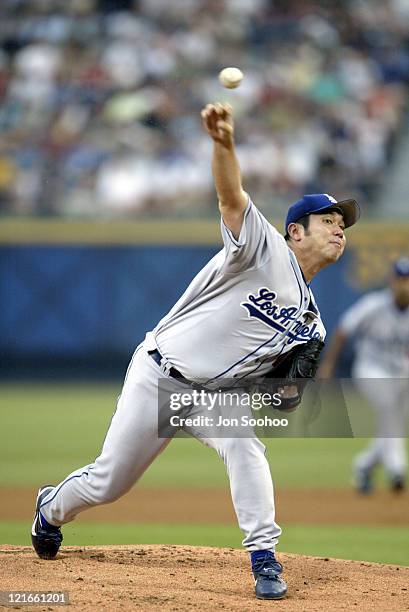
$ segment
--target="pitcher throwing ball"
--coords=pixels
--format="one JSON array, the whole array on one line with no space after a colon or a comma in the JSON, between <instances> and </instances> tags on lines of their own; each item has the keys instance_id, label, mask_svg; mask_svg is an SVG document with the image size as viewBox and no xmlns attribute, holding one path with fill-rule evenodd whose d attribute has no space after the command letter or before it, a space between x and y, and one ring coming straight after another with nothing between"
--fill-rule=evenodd
<instances>
[{"instance_id":1,"label":"pitcher throwing ball","mask_svg":"<svg viewBox=\"0 0 409 612\"><path fill-rule=\"evenodd\" d=\"M232 110L228 105L210 104L202 112L203 126L214 143L212 168L221 216L221 231L224 247L196 276L180 299L137 348L130 363L118 404L98 458L92 463L73 472L58 485L41 487L38 495L32 533L33 546L40 557L46 559L55 558L62 540L61 527L88 508L116 500L130 489L169 441L158 436L158 381L165 379L182 393L191 390L193 381L204 380L217 385L219 379L250 380L272 373L285 356L290 363L290 378L313 375L325 332L309 283L320 270L339 259L345 248L345 229L355 223L359 216L359 207L354 200L337 201L326 194L306 195L288 209L285 238L263 217L242 187L240 170L235 152ZM200 437L200 441L216 450L226 465L237 520L244 534L243 544L250 553L257 597L264 599L281 599L288 588L281 575L282 567L274 555L281 531L275 520L273 486L264 446L255 435L246 437ZM297 361L303 348L310 350L302 362Z\"/></svg>"}]
</instances>

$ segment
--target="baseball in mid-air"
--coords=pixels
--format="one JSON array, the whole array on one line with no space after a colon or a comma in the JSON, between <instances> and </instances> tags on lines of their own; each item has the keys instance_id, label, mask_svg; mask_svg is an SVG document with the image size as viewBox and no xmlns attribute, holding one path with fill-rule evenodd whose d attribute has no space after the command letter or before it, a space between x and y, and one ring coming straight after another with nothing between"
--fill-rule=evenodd
<instances>
[{"instance_id":1,"label":"baseball in mid-air","mask_svg":"<svg viewBox=\"0 0 409 612\"><path fill-rule=\"evenodd\" d=\"M239 86L243 78L243 72L239 68L233 67L227 67L221 70L218 77L221 85L229 89L233 89Z\"/></svg>"}]
</instances>

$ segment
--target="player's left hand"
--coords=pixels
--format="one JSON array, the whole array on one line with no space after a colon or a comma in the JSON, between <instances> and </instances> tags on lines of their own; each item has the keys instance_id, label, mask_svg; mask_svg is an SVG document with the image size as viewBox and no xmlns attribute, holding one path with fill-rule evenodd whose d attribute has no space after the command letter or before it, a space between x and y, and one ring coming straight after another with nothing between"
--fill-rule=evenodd
<instances>
[{"instance_id":1,"label":"player's left hand","mask_svg":"<svg viewBox=\"0 0 409 612\"><path fill-rule=\"evenodd\" d=\"M231 148L234 143L234 126L232 112L232 107L228 104L215 103L217 104L208 104L201 112L202 122L205 129L214 141L222 145L227 148Z\"/></svg>"}]
</instances>

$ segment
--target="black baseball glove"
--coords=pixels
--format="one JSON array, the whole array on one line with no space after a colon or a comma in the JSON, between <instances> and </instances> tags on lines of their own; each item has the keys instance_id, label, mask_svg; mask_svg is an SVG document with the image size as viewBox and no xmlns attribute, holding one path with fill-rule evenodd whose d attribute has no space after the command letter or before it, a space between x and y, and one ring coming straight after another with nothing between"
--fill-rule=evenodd
<instances>
[{"instance_id":1,"label":"black baseball glove","mask_svg":"<svg viewBox=\"0 0 409 612\"><path fill-rule=\"evenodd\" d=\"M324 342L318 339L311 339L305 343L297 346L286 354L283 359L264 376L261 380L257 381L257 391L267 391L271 395L278 393L281 398L281 404L275 407L279 410L287 412L293 411L300 404L304 390L309 381L314 378L318 368L321 353L324 347Z\"/></svg>"}]
</instances>

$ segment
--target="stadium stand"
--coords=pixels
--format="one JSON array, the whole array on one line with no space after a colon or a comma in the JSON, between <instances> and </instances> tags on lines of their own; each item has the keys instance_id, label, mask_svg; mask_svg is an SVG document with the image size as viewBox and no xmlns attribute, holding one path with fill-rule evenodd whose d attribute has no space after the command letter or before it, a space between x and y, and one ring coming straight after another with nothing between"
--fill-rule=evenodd
<instances>
[{"instance_id":1,"label":"stadium stand","mask_svg":"<svg viewBox=\"0 0 409 612\"><path fill-rule=\"evenodd\" d=\"M210 144L201 129L199 111L206 102L220 99L233 101L237 118L239 153L248 189L266 215L276 213L302 192L320 191L358 197L370 215L374 195L379 189L406 116L409 74L409 9L406 0L359 0L334 2L299 0L114 0L3 0L0 6L0 211L1 215L82 217L171 216L207 216L215 214L214 195L210 174ZM238 65L246 74L242 87L232 93L221 89L215 75L225 65Z\"/></svg>"}]
</instances>

